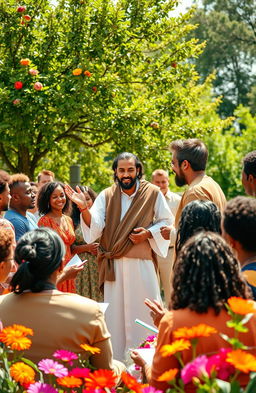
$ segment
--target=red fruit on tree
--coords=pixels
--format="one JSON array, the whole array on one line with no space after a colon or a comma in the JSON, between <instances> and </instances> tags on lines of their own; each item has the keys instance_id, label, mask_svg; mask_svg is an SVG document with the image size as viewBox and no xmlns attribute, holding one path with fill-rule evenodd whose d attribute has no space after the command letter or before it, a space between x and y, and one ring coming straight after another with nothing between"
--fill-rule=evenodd
<instances>
[{"instance_id":1,"label":"red fruit on tree","mask_svg":"<svg viewBox=\"0 0 256 393\"><path fill-rule=\"evenodd\" d=\"M33 87L34 87L34 89L38 91L42 90L43 86L42 83L38 82L36 82Z\"/></svg>"},{"instance_id":2,"label":"red fruit on tree","mask_svg":"<svg viewBox=\"0 0 256 393\"><path fill-rule=\"evenodd\" d=\"M14 88L18 90L22 89L23 85L24 84L20 81L16 81L14 84Z\"/></svg>"},{"instance_id":3,"label":"red fruit on tree","mask_svg":"<svg viewBox=\"0 0 256 393\"><path fill-rule=\"evenodd\" d=\"M31 19L32 18L28 15L24 15L23 17L28 23Z\"/></svg>"},{"instance_id":4,"label":"red fruit on tree","mask_svg":"<svg viewBox=\"0 0 256 393\"><path fill-rule=\"evenodd\" d=\"M20 13L21 13L25 12L26 8L26 6L21 6L17 7L17 10L16 11Z\"/></svg>"},{"instance_id":5,"label":"red fruit on tree","mask_svg":"<svg viewBox=\"0 0 256 393\"><path fill-rule=\"evenodd\" d=\"M178 67L177 66L177 64L178 63L175 62L171 63L171 66L174 68Z\"/></svg>"},{"instance_id":6,"label":"red fruit on tree","mask_svg":"<svg viewBox=\"0 0 256 393\"><path fill-rule=\"evenodd\" d=\"M92 89L94 92L97 92L97 87L95 86L93 86Z\"/></svg>"}]
</instances>

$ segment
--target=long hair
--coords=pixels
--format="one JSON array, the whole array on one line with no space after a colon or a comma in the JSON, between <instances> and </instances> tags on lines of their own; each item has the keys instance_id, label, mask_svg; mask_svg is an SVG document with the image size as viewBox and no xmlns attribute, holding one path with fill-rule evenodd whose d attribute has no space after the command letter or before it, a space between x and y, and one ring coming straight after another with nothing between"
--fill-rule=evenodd
<instances>
[{"instance_id":1,"label":"long hair","mask_svg":"<svg viewBox=\"0 0 256 393\"><path fill-rule=\"evenodd\" d=\"M53 272L55 272L60 266L65 254L65 246L62 240L56 232L49 228L43 227L26 233L21 237L17 244L15 252L15 260L20 265L13 277L10 284L12 289L17 295L27 290L31 290L33 292L39 292L43 290L47 281Z\"/></svg>"},{"instance_id":2,"label":"long hair","mask_svg":"<svg viewBox=\"0 0 256 393\"><path fill-rule=\"evenodd\" d=\"M50 199L51 195L55 189L59 186L61 186L65 195L66 195L65 191L64 184L60 182L49 182L45 184L44 184L40 190L38 194L37 202L39 214L44 215L48 213L51 209L50 204ZM62 213L65 213L70 214L71 208L71 203L70 199L66 196L66 203L65 204L63 208Z\"/></svg>"},{"instance_id":3,"label":"long hair","mask_svg":"<svg viewBox=\"0 0 256 393\"><path fill-rule=\"evenodd\" d=\"M250 298L250 291L244 280L240 271L239 263L228 244L223 240L219 234L211 232L200 232L188 240L182 248L179 254L174 267L173 282L173 291L170 305L172 309L182 309L187 308L198 313L206 313L209 308L214 308L216 315L220 312L228 298L232 296L236 296L246 298Z\"/></svg>"},{"instance_id":4,"label":"long hair","mask_svg":"<svg viewBox=\"0 0 256 393\"><path fill-rule=\"evenodd\" d=\"M132 158L134 159L136 169L138 169L138 176L137 174L138 179L141 179L143 175L143 166L141 162L137 156L132 153L126 152L122 152L115 158L112 165L112 169L114 172L114 180L118 179L117 178L115 172L118 166L118 162L121 160L128 160Z\"/></svg>"}]
</instances>

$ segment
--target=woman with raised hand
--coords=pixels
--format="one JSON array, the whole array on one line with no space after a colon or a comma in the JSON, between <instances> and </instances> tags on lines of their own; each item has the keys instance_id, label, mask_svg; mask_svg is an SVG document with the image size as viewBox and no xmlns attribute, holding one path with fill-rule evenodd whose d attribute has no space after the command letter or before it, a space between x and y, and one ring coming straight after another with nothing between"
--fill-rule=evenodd
<instances>
[{"instance_id":1,"label":"woman with raised hand","mask_svg":"<svg viewBox=\"0 0 256 393\"><path fill-rule=\"evenodd\" d=\"M16 246L15 259L20 266L11 281L12 293L0 297L0 314L3 325L21 324L33 329L34 333L32 346L26 353L27 357L36 363L43 358L51 357L56 350L63 349L77 353L84 353L79 344L86 344L99 348L101 352L91 356L90 363L97 368L113 369L119 375L124 369L124 365L117 361L113 360L110 336L99 304L92 300L72 293L64 293L57 290L56 285L62 261L65 254L65 246L57 233L49 228L40 228L23 235Z\"/></svg>"}]
</instances>

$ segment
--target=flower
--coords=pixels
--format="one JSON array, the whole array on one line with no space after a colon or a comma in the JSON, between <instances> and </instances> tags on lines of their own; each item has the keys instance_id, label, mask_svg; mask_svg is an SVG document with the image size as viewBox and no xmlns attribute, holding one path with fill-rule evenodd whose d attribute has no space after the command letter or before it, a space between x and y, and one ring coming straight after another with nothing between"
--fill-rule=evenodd
<instances>
[{"instance_id":1,"label":"flower","mask_svg":"<svg viewBox=\"0 0 256 393\"><path fill-rule=\"evenodd\" d=\"M92 87L92 91L96 93L97 92L97 88L98 87L94 86Z\"/></svg>"},{"instance_id":2,"label":"flower","mask_svg":"<svg viewBox=\"0 0 256 393\"><path fill-rule=\"evenodd\" d=\"M90 77L91 77L92 73L90 71L86 70L85 69L84 74L85 76Z\"/></svg>"},{"instance_id":3,"label":"flower","mask_svg":"<svg viewBox=\"0 0 256 393\"><path fill-rule=\"evenodd\" d=\"M208 374L210 374L214 371L216 372L216 376L221 379L224 380L228 380L229 376L235 372L235 370L234 366L229 363L228 364L226 360L227 354L233 349L229 348L221 348L219 352L219 353L208 358L208 361L206 366L206 370Z\"/></svg>"},{"instance_id":4,"label":"flower","mask_svg":"<svg viewBox=\"0 0 256 393\"><path fill-rule=\"evenodd\" d=\"M203 375L208 375L207 370L206 372L206 367L208 359L205 355L201 355L203 356L199 356L196 358L191 362L185 365L181 372L181 377L184 383L185 384L190 383L193 377L197 377L199 378Z\"/></svg>"},{"instance_id":5,"label":"flower","mask_svg":"<svg viewBox=\"0 0 256 393\"><path fill-rule=\"evenodd\" d=\"M231 351L227 354L227 356L226 361L231 364L237 369L245 373L247 373L251 371L256 371L256 357L251 354L239 349Z\"/></svg>"},{"instance_id":6,"label":"flower","mask_svg":"<svg viewBox=\"0 0 256 393\"><path fill-rule=\"evenodd\" d=\"M163 345L160 350L160 352L164 358L165 357L170 356L176 353L177 352L185 350L190 348L191 347L191 343L187 340L182 339L174 341L172 344L167 345Z\"/></svg>"},{"instance_id":7,"label":"flower","mask_svg":"<svg viewBox=\"0 0 256 393\"><path fill-rule=\"evenodd\" d=\"M45 383L40 382L36 382L32 384L31 383L27 390L27 393L58 393L58 391L50 385Z\"/></svg>"},{"instance_id":8,"label":"flower","mask_svg":"<svg viewBox=\"0 0 256 393\"><path fill-rule=\"evenodd\" d=\"M100 353L101 350L99 348L91 346L87 344L81 344L80 347L86 351L90 352L92 354Z\"/></svg>"},{"instance_id":9,"label":"flower","mask_svg":"<svg viewBox=\"0 0 256 393\"><path fill-rule=\"evenodd\" d=\"M23 18L28 22L32 21L31 20L31 17L28 15L24 15Z\"/></svg>"},{"instance_id":10,"label":"flower","mask_svg":"<svg viewBox=\"0 0 256 393\"><path fill-rule=\"evenodd\" d=\"M186 327L180 328L176 330L173 332L173 336L177 339L181 338L189 340L194 338L203 337L208 337L212 334L217 333L217 330L213 327L210 326L206 324L200 324L190 328Z\"/></svg>"},{"instance_id":11,"label":"flower","mask_svg":"<svg viewBox=\"0 0 256 393\"><path fill-rule=\"evenodd\" d=\"M167 382L173 380L176 376L178 372L178 369L176 368L172 369L171 369L165 372L159 377L158 378L157 380L160 381L165 381Z\"/></svg>"},{"instance_id":12,"label":"flower","mask_svg":"<svg viewBox=\"0 0 256 393\"><path fill-rule=\"evenodd\" d=\"M243 299L239 297L230 297L228 300L228 304L230 308L233 312L238 314L245 315L249 313L255 313L256 311L256 303L252 300Z\"/></svg>"},{"instance_id":13,"label":"flower","mask_svg":"<svg viewBox=\"0 0 256 393\"><path fill-rule=\"evenodd\" d=\"M18 105L22 102L21 101L20 99L17 99L13 100L13 102L14 105Z\"/></svg>"},{"instance_id":14,"label":"flower","mask_svg":"<svg viewBox=\"0 0 256 393\"><path fill-rule=\"evenodd\" d=\"M109 389L115 386L116 384L116 380L117 378L115 374L112 370L106 370L100 369L93 372L94 373L89 373L89 376L85 378L86 389L93 390L104 388L109 388Z\"/></svg>"},{"instance_id":15,"label":"flower","mask_svg":"<svg viewBox=\"0 0 256 393\"><path fill-rule=\"evenodd\" d=\"M73 352L66 350L57 350L53 355L56 359L60 359L61 360L64 362L68 362L71 366L73 365L73 361L71 360L75 360L78 359L78 355L77 355Z\"/></svg>"},{"instance_id":16,"label":"flower","mask_svg":"<svg viewBox=\"0 0 256 393\"><path fill-rule=\"evenodd\" d=\"M57 377L63 377L68 375L68 369L63 366L63 365L58 363L51 359L42 359L38 364L38 368L46 374L52 374L56 376Z\"/></svg>"},{"instance_id":17,"label":"flower","mask_svg":"<svg viewBox=\"0 0 256 393\"><path fill-rule=\"evenodd\" d=\"M70 370L68 375L71 376L73 376L79 378L84 378L88 377L90 373L90 369L88 368L75 368L71 370Z\"/></svg>"},{"instance_id":18,"label":"flower","mask_svg":"<svg viewBox=\"0 0 256 393\"><path fill-rule=\"evenodd\" d=\"M39 74L39 71L35 69L30 69L29 72L29 74L35 76Z\"/></svg>"},{"instance_id":19,"label":"flower","mask_svg":"<svg viewBox=\"0 0 256 393\"><path fill-rule=\"evenodd\" d=\"M73 70L72 73L74 76L77 76L82 74L82 69L81 68L77 68Z\"/></svg>"},{"instance_id":20,"label":"flower","mask_svg":"<svg viewBox=\"0 0 256 393\"><path fill-rule=\"evenodd\" d=\"M32 343L30 339L25 336L28 335L33 335L33 330L22 325L20 325L14 324L14 325L4 328L0 333L0 341L4 343L6 346L10 346L12 350L22 350L29 349Z\"/></svg>"},{"instance_id":21,"label":"flower","mask_svg":"<svg viewBox=\"0 0 256 393\"><path fill-rule=\"evenodd\" d=\"M140 393L142 392L142 388L141 384L137 382L137 381L134 377L129 374L125 372L123 372L121 376L124 383L129 389L135 391L136 393Z\"/></svg>"},{"instance_id":22,"label":"flower","mask_svg":"<svg viewBox=\"0 0 256 393\"><path fill-rule=\"evenodd\" d=\"M38 82L36 82L33 87L34 89L38 91L42 90L43 86L42 83Z\"/></svg>"},{"instance_id":23,"label":"flower","mask_svg":"<svg viewBox=\"0 0 256 393\"><path fill-rule=\"evenodd\" d=\"M26 6L18 6L16 10L17 12L21 13L25 12L26 8Z\"/></svg>"},{"instance_id":24,"label":"flower","mask_svg":"<svg viewBox=\"0 0 256 393\"><path fill-rule=\"evenodd\" d=\"M63 376L65 377L57 378L57 383L62 386L70 388L77 387L81 386L83 382L82 381L81 379L73 376Z\"/></svg>"},{"instance_id":25,"label":"flower","mask_svg":"<svg viewBox=\"0 0 256 393\"><path fill-rule=\"evenodd\" d=\"M150 123L150 127L155 128L153 129L158 129L159 127L159 123L154 121Z\"/></svg>"},{"instance_id":26,"label":"flower","mask_svg":"<svg viewBox=\"0 0 256 393\"><path fill-rule=\"evenodd\" d=\"M20 64L23 66L27 66L32 62L27 58L22 59L20 60Z\"/></svg>"},{"instance_id":27,"label":"flower","mask_svg":"<svg viewBox=\"0 0 256 393\"><path fill-rule=\"evenodd\" d=\"M14 84L14 88L18 90L21 89L22 89L23 85L24 84L20 81L16 81Z\"/></svg>"},{"instance_id":28,"label":"flower","mask_svg":"<svg viewBox=\"0 0 256 393\"><path fill-rule=\"evenodd\" d=\"M160 390L155 389L153 386L152 386L147 386L143 388L142 389L142 393L164 393Z\"/></svg>"},{"instance_id":29,"label":"flower","mask_svg":"<svg viewBox=\"0 0 256 393\"><path fill-rule=\"evenodd\" d=\"M15 381L20 383L23 384L30 383L34 383L35 373L35 372L32 367L31 367L27 365L23 362L16 362L18 363L14 363L10 368L10 374Z\"/></svg>"}]
</instances>

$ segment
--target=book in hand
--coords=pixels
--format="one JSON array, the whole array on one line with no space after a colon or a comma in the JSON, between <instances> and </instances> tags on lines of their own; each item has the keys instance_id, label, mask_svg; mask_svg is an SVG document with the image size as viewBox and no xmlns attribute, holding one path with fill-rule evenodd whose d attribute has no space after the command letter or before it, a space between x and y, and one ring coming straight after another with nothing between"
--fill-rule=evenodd
<instances>
[{"instance_id":1,"label":"book in hand","mask_svg":"<svg viewBox=\"0 0 256 393\"><path fill-rule=\"evenodd\" d=\"M83 264L88 261L86 260L82 261L80 257L76 254L75 254L65 266L65 267L74 266L78 267L83 265Z\"/></svg>"}]
</instances>

